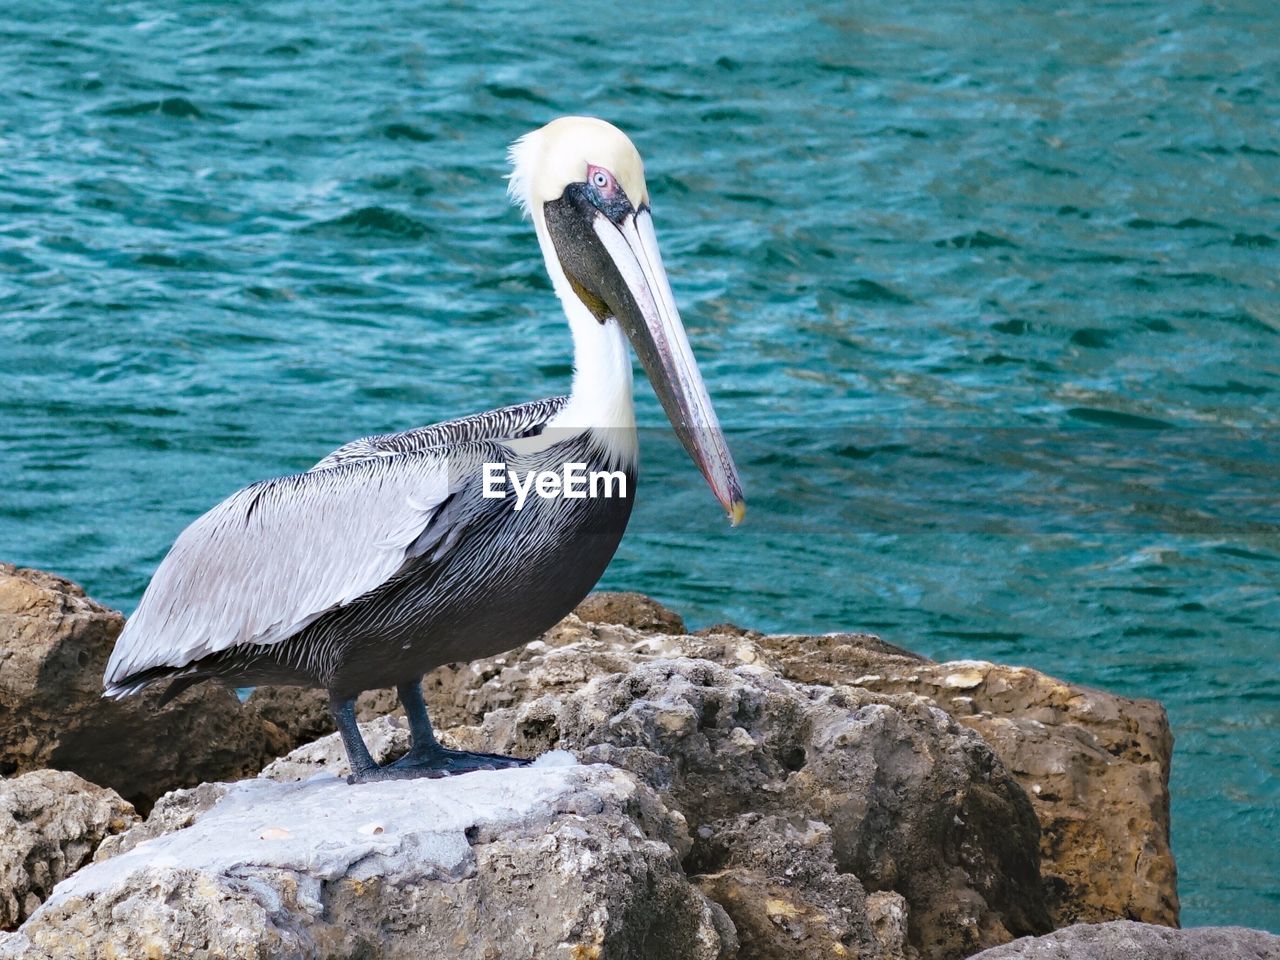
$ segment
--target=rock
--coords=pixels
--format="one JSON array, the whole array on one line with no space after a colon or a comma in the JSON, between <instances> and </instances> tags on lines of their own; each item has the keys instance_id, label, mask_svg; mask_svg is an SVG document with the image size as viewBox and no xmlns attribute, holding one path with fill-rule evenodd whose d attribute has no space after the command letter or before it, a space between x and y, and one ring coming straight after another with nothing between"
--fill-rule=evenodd
<instances>
[{"instance_id":1,"label":"rock","mask_svg":"<svg viewBox=\"0 0 1280 960\"><path fill-rule=\"evenodd\" d=\"M985 743L919 697L888 697L846 687L833 690L794 685L765 668L746 666L734 671L704 660L639 658L587 644L552 646L543 641L478 667L490 677L473 703L483 724L440 732L449 745L533 755L557 745L571 747L588 761L605 761L639 774L696 832L683 865L700 889L727 911L742 942L741 957L853 956L898 958L919 947L941 957L957 956L1024 931L1047 929L1035 862L1038 833L1029 801L1004 772ZM347 774L345 755L335 734L269 764L262 778L299 782L322 772ZM379 763L393 758L408 748L408 728L401 717L383 716L361 725L367 744ZM505 677L524 706L491 708L481 702ZM650 654L666 645L666 638L642 642ZM162 802L152 818L170 815ZM533 688L557 691L533 698Z\"/></svg>"},{"instance_id":2,"label":"rock","mask_svg":"<svg viewBox=\"0 0 1280 960\"><path fill-rule=\"evenodd\" d=\"M906 921L907 912L905 900L901 895L890 891L878 891L868 896L868 914L874 935L879 943L885 960L905 960L907 955L906 950L907 926Z\"/></svg>"},{"instance_id":3,"label":"rock","mask_svg":"<svg viewBox=\"0 0 1280 960\"><path fill-rule=\"evenodd\" d=\"M223 782L203 783L199 787L174 790L162 796L153 807L145 821L141 821L125 832L106 837L99 846L94 856L94 861L101 861L129 851L141 843L158 836L191 826L199 816L211 808L227 793L231 785Z\"/></svg>"},{"instance_id":4,"label":"rock","mask_svg":"<svg viewBox=\"0 0 1280 960\"><path fill-rule=\"evenodd\" d=\"M54 960L51 956L43 951L36 948L26 937L19 933L8 933L0 932L0 960Z\"/></svg>"},{"instance_id":5,"label":"rock","mask_svg":"<svg viewBox=\"0 0 1280 960\"><path fill-rule=\"evenodd\" d=\"M938 664L867 635L769 636L727 625L684 636L678 617L637 595L599 595L536 641L496 657L438 668L423 681L433 719L449 745L530 755L559 745L628 771L670 811L658 819L686 823L693 836L662 837L679 862L670 875L711 912L699 930L714 930L722 947L739 931L741 959L818 955L882 958L956 957L1061 923L1126 917L1177 923L1176 876L1168 843L1169 730L1161 707L1070 685L1030 670L972 661ZM270 762L287 748L331 729L324 692L293 689L259 690L243 706L214 687L189 690L161 719L152 716L146 700L113 704L99 699L101 669L121 620L57 577L0 566L0 755L13 770L46 764L74 769L148 803L166 788L264 771L261 781L281 784L345 770L345 755L332 735ZM262 899L204 877L164 875L176 902L229 890L208 931L225 950L344 950L366 933L357 921L340 933L318 920L289 919L310 909L311 887L292 872ZM96 856L105 865L199 827L228 801L228 786L214 783L166 796L146 823L103 841ZM391 691L371 691L358 706L375 757L389 760L407 748L408 733ZM110 909L137 901L156 937L194 933L188 923L135 891ZM255 842L285 843L294 831L282 823L266 823ZM51 904L21 930L23 949L41 950L35 919L55 915ZM351 917L372 917L391 901L371 906L362 893L349 897ZM279 934L279 941L224 939L256 925ZM0 942L0 958L17 949L16 935Z\"/></svg>"},{"instance_id":6,"label":"rock","mask_svg":"<svg viewBox=\"0 0 1280 960\"><path fill-rule=\"evenodd\" d=\"M75 772L90 781L111 788L143 810L167 789L254 774L269 760L288 751L295 743L278 727L247 709L226 689L207 683L187 692L160 713L156 710L160 689L121 702L102 699L102 676L112 645L123 624L123 616L88 599L76 584L49 574L0 564L0 773L9 775L48 767Z\"/></svg>"},{"instance_id":7,"label":"rock","mask_svg":"<svg viewBox=\"0 0 1280 960\"><path fill-rule=\"evenodd\" d=\"M1116 921L1102 924L1077 924L1040 937L1022 939L977 954L971 960L1280 960L1280 936L1262 931L1236 927L1209 927L1178 929L1129 921Z\"/></svg>"},{"instance_id":8,"label":"rock","mask_svg":"<svg viewBox=\"0 0 1280 960\"><path fill-rule=\"evenodd\" d=\"M624 627L584 623L572 615L540 640L500 656L435 671L424 685L432 715L445 724L479 724L490 711L526 704L542 695L572 693L595 677L625 672L631 665L671 656L694 656L730 666L763 665L796 682L829 686L849 684L886 693L909 693L924 696L985 738L1030 797L1041 827L1041 861L1054 925L1129 917L1164 924L1177 924L1176 868L1169 842L1169 775L1172 739L1164 709L1155 701L1130 699L1060 681L1030 669L970 661L942 665L868 635L770 636L740 631L683 636L644 634Z\"/></svg>"},{"instance_id":9,"label":"rock","mask_svg":"<svg viewBox=\"0 0 1280 960\"><path fill-rule=\"evenodd\" d=\"M829 827L823 823L746 814L719 832L705 826L701 831L716 844L723 860L712 865L686 861L689 872L704 867L715 868L695 876L702 891L724 908L735 926L743 957L792 958L862 956L891 957L876 940L869 914L868 897L857 877L836 871Z\"/></svg>"},{"instance_id":10,"label":"rock","mask_svg":"<svg viewBox=\"0 0 1280 960\"><path fill-rule=\"evenodd\" d=\"M351 773L345 751L339 737L336 733L299 748L267 765L259 776L285 783L303 780L325 772L344 778ZM402 716L384 715L360 724L362 736L375 762L384 763L397 758L407 752L411 740L406 719ZM438 731L445 746L453 746L448 732Z\"/></svg>"},{"instance_id":11,"label":"rock","mask_svg":"<svg viewBox=\"0 0 1280 960\"><path fill-rule=\"evenodd\" d=\"M986 739L1031 797L1040 823L1042 864L1054 926L1126 918L1176 926L1179 914L1175 864L1169 840L1169 778L1173 741L1164 708L1154 701L1129 699L1060 681L1030 669L973 661L936 664L888 655L856 681L866 689L924 695ZM812 676L812 660L785 659L781 671L798 679ZM862 647L850 667L867 670L866 647ZM785 639L771 637L760 641L766 648Z\"/></svg>"},{"instance_id":12,"label":"rock","mask_svg":"<svg viewBox=\"0 0 1280 960\"><path fill-rule=\"evenodd\" d=\"M292 746L309 743L336 730L330 714L328 696L324 690L289 686L266 686L253 689L245 702L245 707L282 731Z\"/></svg>"},{"instance_id":13,"label":"rock","mask_svg":"<svg viewBox=\"0 0 1280 960\"><path fill-rule=\"evenodd\" d=\"M549 758L536 766L436 780L410 780L351 786L329 775L287 784L263 778L223 786L201 798L190 792L172 807L159 803L139 843L122 842L118 853L80 870L23 926L17 945L61 958L172 956L235 958L448 956L454 960L545 958L614 960L728 960L737 950L731 924L681 873L680 857L691 845L683 824L650 790L622 771Z\"/></svg>"},{"instance_id":14,"label":"rock","mask_svg":"<svg viewBox=\"0 0 1280 960\"><path fill-rule=\"evenodd\" d=\"M16 927L45 900L55 885L90 860L103 838L120 832L138 819L133 807L111 790L96 786L69 772L43 770L0 781L0 930Z\"/></svg>"},{"instance_id":15,"label":"rock","mask_svg":"<svg viewBox=\"0 0 1280 960\"><path fill-rule=\"evenodd\" d=\"M487 711L481 726L451 731L461 746L531 755L554 746L570 749L586 762L606 762L635 773L686 819L695 839L685 867L734 919L748 956L799 956L841 947L851 956L885 956L871 924L865 891L894 891L904 898L908 944L928 957L956 958L1027 932L1049 930L1038 874L1038 827L1030 803L983 740L919 697L879 695L852 687L821 688L792 684L758 663L731 670L707 660L658 658L634 666L628 673L603 672L575 691L547 693L520 706ZM583 672L615 655L596 650L581 665ZM547 661L561 662L568 654L564 648L544 652Z\"/></svg>"},{"instance_id":16,"label":"rock","mask_svg":"<svg viewBox=\"0 0 1280 960\"><path fill-rule=\"evenodd\" d=\"M600 591L590 594L573 612L581 621L625 626L643 632L674 634L684 634L687 630L681 616L649 597L635 592L619 592Z\"/></svg>"}]
</instances>

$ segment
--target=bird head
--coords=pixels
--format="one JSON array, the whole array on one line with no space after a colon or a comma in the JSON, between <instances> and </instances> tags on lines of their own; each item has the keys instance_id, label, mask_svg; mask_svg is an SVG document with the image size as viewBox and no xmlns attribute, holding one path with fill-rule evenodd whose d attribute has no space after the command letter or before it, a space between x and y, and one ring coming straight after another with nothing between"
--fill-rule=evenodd
<instances>
[{"instance_id":1,"label":"bird head","mask_svg":"<svg viewBox=\"0 0 1280 960\"><path fill-rule=\"evenodd\" d=\"M571 292L599 324L618 323L631 342L679 439L735 526L746 511L741 482L678 313L656 239L641 157L628 136L612 124L590 117L562 117L519 139L510 150L509 194L533 220L549 266L561 270Z\"/></svg>"}]
</instances>

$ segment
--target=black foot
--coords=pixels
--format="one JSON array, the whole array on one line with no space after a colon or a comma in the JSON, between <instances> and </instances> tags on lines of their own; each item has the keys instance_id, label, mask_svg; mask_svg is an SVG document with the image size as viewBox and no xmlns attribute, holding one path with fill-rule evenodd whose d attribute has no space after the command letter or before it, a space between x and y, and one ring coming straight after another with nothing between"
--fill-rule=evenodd
<instances>
[{"instance_id":1,"label":"black foot","mask_svg":"<svg viewBox=\"0 0 1280 960\"><path fill-rule=\"evenodd\" d=\"M354 784L392 780L422 778L441 778L481 770L493 770L530 765L531 760L496 754L462 751L440 747L430 753L423 755L411 752L397 760L381 766L375 765L355 772L346 779L349 784Z\"/></svg>"}]
</instances>

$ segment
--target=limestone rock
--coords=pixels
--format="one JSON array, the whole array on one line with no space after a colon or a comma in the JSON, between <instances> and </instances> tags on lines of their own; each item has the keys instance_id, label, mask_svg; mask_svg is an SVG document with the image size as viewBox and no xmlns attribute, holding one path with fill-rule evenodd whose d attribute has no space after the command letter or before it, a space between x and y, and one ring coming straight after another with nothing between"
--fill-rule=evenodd
<instances>
[{"instance_id":1,"label":"limestone rock","mask_svg":"<svg viewBox=\"0 0 1280 960\"><path fill-rule=\"evenodd\" d=\"M191 826L199 816L214 806L227 793L231 785L224 782L211 782L194 788L174 790L162 796L156 803L145 820L134 824L128 831L106 837L99 846L94 856L94 861L101 861L129 851L141 843L158 836Z\"/></svg>"},{"instance_id":2,"label":"limestone rock","mask_svg":"<svg viewBox=\"0 0 1280 960\"><path fill-rule=\"evenodd\" d=\"M246 709L224 688L206 684L189 691L158 713L159 689L121 702L102 699L102 676L112 645L123 624L123 616L92 601L73 583L49 574L0 564L0 774L9 775L47 767L75 772L90 781L113 789L143 809L169 788L254 774L264 763L295 745L281 729Z\"/></svg>"},{"instance_id":3,"label":"limestone rock","mask_svg":"<svg viewBox=\"0 0 1280 960\"><path fill-rule=\"evenodd\" d=\"M597 591L588 596L573 612L581 621L625 626L643 632L674 634L684 634L687 630L681 616L646 595L634 592Z\"/></svg>"},{"instance_id":4,"label":"limestone rock","mask_svg":"<svg viewBox=\"0 0 1280 960\"><path fill-rule=\"evenodd\" d=\"M909 946L923 955L950 959L1027 932L1049 930L1038 874L1038 828L1030 803L983 740L919 697L876 695L853 687L822 688L796 685L757 664L732 670L706 660L680 658L643 661L626 673L603 672L572 693L547 693L519 707L488 711L481 726L452 731L463 747L531 755L554 746L571 749L587 762L605 762L633 771L689 822L695 843L685 866L735 919L750 957L794 956L838 944L852 956L883 956L869 919L865 890L900 892L905 902ZM786 942L799 952L776 952Z\"/></svg>"},{"instance_id":5,"label":"limestone rock","mask_svg":"<svg viewBox=\"0 0 1280 960\"><path fill-rule=\"evenodd\" d=\"M339 736L335 733L303 746L267 765L259 776L281 782L288 782L308 779L319 773L328 773L344 778L351 773L346 754ZM383 715L360 724L362 736L374 760L380 764L396 759L409 750L410 738L407 722L403 716ZM441 741L447 746L454 746L448 732L439 732Z\"/></svg>"},{"instance_id":6,"label":"limestone rock","mask_svg":"<svg viewBox=\"0 0 1280 960\"><path fill-rule=\"evenodd\" d=\"M0 932L0 960L55 960L49 954L42 950L37 949L26 937L19 933L10 933Z\"/></svg>"},{"instance_id":7,"label":"limestone rock","mask_svg":"<svg viewBox=\"0 0 1280 960\"><path fill-rule=\"evenodd\" d=\"M325 690L291 686L264 686L254 688L245 702L245 707L282 731L292 746L308 743L335 731L329 708L329 700ZM370 691L363 695L367 700L377 698L380 703L395 697L388 691Z\"/></svg>"},{"instance_id":8,"label":"limestone rock","mask_svg":"<svg viewBox=\"0 0 1280 960\"><path fill-rule=\"evenodd\" d=\"M329 775L286 784L263 778L223 786L219 797L186 798L172 833L155 824L144 840L75 873L23 927L17 945L62 958L110 956L200 956L225 958L324 957L411 958L446 955L457 960L545 958L620 960L726 960L737 951L732 928L720 910L683 877L678 860L690 844L682 821L630 775L604 766L579 767L567 758L560 762L439 780L410 780L351 786ZM152 818L171 816L162 803Z\"/></svg>"},{"instance_id":9,"label":"limestone rock","mask_svg":"<svg viewBox=\"0 0 1280 960\"><path fill-rule=\"evenodd\" d=\"M836 871L829 826L815 821L746 814L730 822L699 828L699 834L710 842L685 864L705 893L724 908L736 927L742 957L765 957L777 960L849 956L894 957L877 940L869 915L868 897L856 876Z\"/></svg>"},{"instance_id":10,"label":"limestone rock","mask_svg":"<svg viewBox=\"0 0 1280 960\"><path fill-rule=\"evenodd\" d=\"M977 954L971 960L1280 960L1280 937L1263 931L1237 927L1210 927L1177 929L1128 921L1117 921L1101 924L1078 924L1061 929L1045 936L1021 939Z\"/></svg>"},{"instance_id":11,"label":"limestone rock","mask_svg":"<svg viewBox=\"0 0 1280 960\"><path fill-rule=\"evenodd\" d=\"M907 935L907 912L905 900L901 895L890 891L878 891L868 896L868 916L872 926L873 933L880 945L885 960L905 960L907 953L906 943Z\"/></svg>"},{"instance_id":12,"label":"limestone rock","mask_svg":"<svg viewBox=\"0 0 1280 960\"><path fill-rule=\"evenodd\" d=\"M615 650L536 644L482 667L513 681L521 708L479 707L483 724L442 731L442 739L454 746L533 755L556 746L571 748L587 761L605 761L636 773L689 823L695 834L683 866L700 888L728 912L740 934L743 958L823 955L897 958L915 955L958 956L1025 931L1047 929L1036 865L1038 830L1028 801L982 740L918 697L874 695L851 687L828 689L796 685L757 665L731 670L708 661L652 657L667 640L644 640L645 657L625 656ZM348 771L339 739L334 734L269 765L262 776L285 781ZM407 749L408 733L402 718L385 716L361 725L372 754L382 763ZM530 697L534 688L557 692Z\"/></svg>"},{"instance_id":13,"label":"limestone rock","mask_svg":"<svg viewBox=\"0 0 1280 960\"><path fill-rule=\"evenodd\" d=\"M1160 706L1059 682L1035 671L971 661L938 664L867 635L769 636L727 625L685 636L679 617L638 595L597 595L538 640L494 658L440 667L423 684L434 721L450 745L531 755L559 745L632 772L645 808L667 806L661 816L627 809L601 826L576 825L593 857L632 827L670 848L666 867L631 848L607 861L631 879L587 878L561 892L631 916L601 891L643 882L680 885L682 908L713 956L741 935L740 959L818 955L908 960L957 957L1054 924L1121 917L1177 923L1176 877L1168 842L1169 730ZM345 757L335 735L272 759L332 728L321 690L259 689L244 706L218 687L197 687L157 716L152 695L117 704L100 699L101 671L122 619L59 578L0 565L0 773L58 766L116 788L145 807L168 788L249 775L269 764L256 790L292 789L318 772L345 773ZM113 910L133 916L149 938L206 936L210 955L345 954L360 951L380 909L397 918L435 909L438 885L415 880L397 892L265 867L251 879L152 865L145 884L80 899L84 920L63 901L43 907L18 935L0 936L0 955L64 956L56 930L86 932ZM146 823L101 842L92 872L200 828L242 788L210 783L164 797ZM375 757L389 760L407 748L408 732L391 691L371 691L358 706ZM352 922L340 931L312 909L317 883ZM601 960L623 955L607 918L596 919ZM526 869L515 853L493 869ZM111 949L134 956L141 940ZM423 946L401 931L393 942Z\"/></svg>"},{"instance_id":14,"label":"limestone rock","mask_svg":"<svg viewBox=\"0 0 1280 960\"><path fill-rule=\"evenodd\" d=\"M1177 923L1176 869L1169 841L1169 773L1173 740L1163 708L1154 701L1130 699L1060 681L1031 669L968 661L942 665L868 635L770 636L743 631L682 636L643 633L624 627L583 622L572 615L540 640L500 656L433 672L424 685L433 716L448 724L479 724L490 711L526 704L545 694L567 695L596 677L627 671L629 665L672 656L694 656L730 666L765 666L796 682L829 686L848 684L885 693L910 693L925 696L966 726L981 733L1030 797L1041 827L1041 860L1054 924L1127 918L1166 924Z\"/></svg>"},{"instance_id":15,"label":"limestone rock","mask_svg":"<svg viewBox=\"0 0 1280 960\"><path fill-rule=\"evenodd\" d=\"M0 781L0 930L16 927L45 900L55 885L90 860L103 838L120 832L138 819L131 805L109 789L101 788L69 772L43 770Z\"/></svg>"},{"instance_id":16,"label":"limestone rock","mask_svg":"<svg viewBox=\"0 0 1280 960\"><path fill-rule=\"evenodd\" d=\"M925 696L986 739L1031 797L1042 828L1042 864L1055 926L1123 918L1176 926L1179 913L1175 864L1169 840L1169 778L1173 741L1164 707L1155 701L1130 699L1063 682L1031 669L974 661L935 664L902 651L879 653L883 645L854 634L831 637L766 637L759 643L773 654L785 675L807 682L827 682L841 676L868 689Z\"/></svg>"}]
</instances>

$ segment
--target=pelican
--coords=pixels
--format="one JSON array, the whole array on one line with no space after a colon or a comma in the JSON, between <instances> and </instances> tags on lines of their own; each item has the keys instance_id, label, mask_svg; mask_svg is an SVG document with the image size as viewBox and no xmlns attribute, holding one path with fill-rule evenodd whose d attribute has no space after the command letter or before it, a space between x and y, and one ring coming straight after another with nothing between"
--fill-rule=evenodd
<instances>
[{"instance_id":1,"label":"pelican","mask_svg":"<svg viewBox=\"0 0 1280 960\"><path fill-rule=\"evenodd\" d=\"M741 482L682 325L656 241L641 158L626 134L601 119L564 116L513 143L508 193L533 222L545 265L572 332L574 366L571 393L401 432L360 438L335 450L304 473L260 481L236 492L192 523L172 544L119 637L104 674L105 697L124 698L160 681L169 682L162 704L192 685L211 679L233 687L279 684L324 687L350 766L352 783L520 766L528 760L444 748L434 735L421 690L422 675L441 664L490 656L535 638L573 609L596 584L613 556L630 517L638 459L629 339L677 435L734 526L745 511ZM390 764L375 764L355 722L355 699L364 690L395 686L413 735L410 752ZM587 486L598 474L614 482Z\"/></svg>"}]
</instances>

